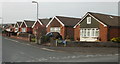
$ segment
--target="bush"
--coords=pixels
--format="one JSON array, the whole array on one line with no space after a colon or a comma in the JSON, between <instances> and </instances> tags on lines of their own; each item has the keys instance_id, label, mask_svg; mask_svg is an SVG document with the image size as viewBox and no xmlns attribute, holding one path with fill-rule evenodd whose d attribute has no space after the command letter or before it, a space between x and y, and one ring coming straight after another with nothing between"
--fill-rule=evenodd
<instances>
[{"instance_id":1,"label":"bush","mask_svg":"<svg viewBox=\"0 0 120 64\"><path fill-rule=\"evenodd\" d=\"M44 42L49 42L50 41L50 37L48 36L42 36L43 43Z\"/></svg>"},{"instance_id":2,"label":"bush","mask_svg":"<svg viewBox=\"0 0 120 64\"><path fill-rule=\"evenodd\" d=\"M120 43L120 37L115 37L117 38L112 38L111 41L114 42Z\"/></svg>"},{"instance_id":3,"label":"bush","mask_svg":"<svg viewBox=\"0 0 120 64\"><path fill-rule=\"evenodd\" d=\"M34 38L32 38L31 41L34 42L37 40Z\"/></svg>"},{"instance_id":4,"label":"bush","mask_svg":"<svg viewBox=\"0 0 120 64\"><path fill-rule=\"evenodd\" d=\"M64 42L61 40L56 41L59 43L60 43Z\"/></svg>"}]
</instances>

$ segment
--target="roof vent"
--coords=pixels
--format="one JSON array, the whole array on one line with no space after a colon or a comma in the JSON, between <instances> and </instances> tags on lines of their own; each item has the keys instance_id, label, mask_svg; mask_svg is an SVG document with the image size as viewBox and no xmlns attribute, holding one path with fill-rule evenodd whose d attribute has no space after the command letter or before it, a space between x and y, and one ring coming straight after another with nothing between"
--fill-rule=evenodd
<instances>
[{"instance_id":1,"label":"roof vent","mask_svg":"<svg viewBox=\"0 0 120 64\"><path fill-rule=\"evenodd\" d=\"M115 17L112 16L108 16L112 19Z\"/></svg>"}]
</instances>

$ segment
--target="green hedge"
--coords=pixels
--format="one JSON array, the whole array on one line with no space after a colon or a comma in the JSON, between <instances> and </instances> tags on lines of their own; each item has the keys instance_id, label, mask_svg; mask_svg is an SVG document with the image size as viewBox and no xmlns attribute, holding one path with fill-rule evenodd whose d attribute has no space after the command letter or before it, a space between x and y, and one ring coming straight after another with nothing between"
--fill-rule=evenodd
<instances>
[{"instance_id":1,"label":"green hedge","mask_svg":"<svg viewBox=\"0 0 120 64\"><path fill-rule=\"evenodd\" d=\"M116 38L112 38L111 41L114 42L120 43L120 37L114 37Z\"/></svg>"}]
</instances>

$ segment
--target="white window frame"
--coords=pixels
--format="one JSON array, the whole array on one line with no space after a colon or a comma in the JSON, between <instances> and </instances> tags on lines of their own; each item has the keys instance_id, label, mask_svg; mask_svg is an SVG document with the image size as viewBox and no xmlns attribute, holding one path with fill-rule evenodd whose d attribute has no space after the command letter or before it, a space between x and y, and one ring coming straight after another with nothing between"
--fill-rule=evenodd
<instances>
[{"instance_id":1,"label":"white window frame","mask_svg":"<svg viewBox=\"0 0 120 64\"><path fill-rule=\"evenodd\" d=\"M97 28L81 28L80 31L80 37L99 37L99 29ZM89 36L88 33L88 29L89 31ZM85 32L86 30L86 34ZM94 31L93 32L93 30L94 30ZM97 32L98 32L98 33L97 34Z\"/></svg>"},{"instance_id":2,"label":"white window frame","mask_svg":"<svg viewBox=\"0 0 120 64\"><path fill-rule=\"evenodd\" d=\"M26 32L26 28L22 28L22 32Z\"/></svg>"},{"instance_id":3,"label":"white window frame","mask_svg":"<svg viewBox=\"0 0 120 64\"><path fill-rule=\"evenodd\" d=\"M87 17L87 24L91 24L91 17Z\"/></svg>"},{"instance_id":4,"label":"white window frame","mask_svg":"<svg viewBox=\"0 0 120 64\"><path fill-rule=\"evenodd\" d=\"M15 28L15 32L18 32L19 30L19 28Z\"/></svg>"},{"instance_id":5,"label":"white window frame","mask_svg":"<svg viewBox=\"0 0 120 64\"><path fill-rule=\"evenodd\" d=\"M51 27L50 30L50 32L56 32L60 33L60 27Z\"/></svg>"}]
</instances>

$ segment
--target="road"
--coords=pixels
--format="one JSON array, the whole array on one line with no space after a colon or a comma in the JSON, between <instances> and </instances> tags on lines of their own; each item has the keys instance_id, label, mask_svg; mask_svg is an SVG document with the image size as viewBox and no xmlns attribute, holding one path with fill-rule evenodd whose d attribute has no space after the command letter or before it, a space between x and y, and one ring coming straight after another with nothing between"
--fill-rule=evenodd
<instances>
[{"instance_id":1,"label":"road","mask_svg":"<svg viewBox=\"0 0 120 64\"><path fill-rule=\"evenodd\" d=\"M2 39L2 61L5 62L118 62L118 55L91 55L87 54L89 55L83 55L85 54L82 55L78 53L72 53L57 51L49 49L46 48L40 45L39 47L31 45L27 43L21 42L10 38L4 37Z\"/></svg>"}]
</instances>

